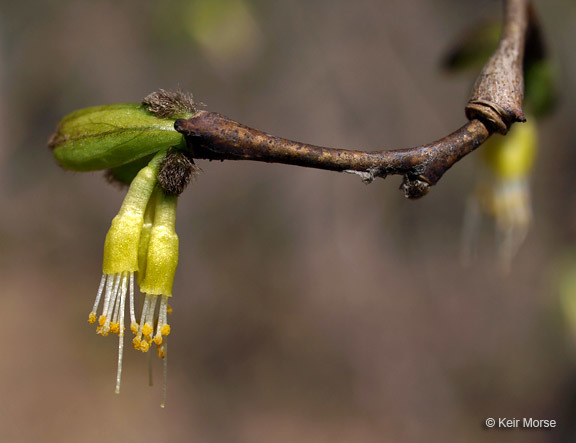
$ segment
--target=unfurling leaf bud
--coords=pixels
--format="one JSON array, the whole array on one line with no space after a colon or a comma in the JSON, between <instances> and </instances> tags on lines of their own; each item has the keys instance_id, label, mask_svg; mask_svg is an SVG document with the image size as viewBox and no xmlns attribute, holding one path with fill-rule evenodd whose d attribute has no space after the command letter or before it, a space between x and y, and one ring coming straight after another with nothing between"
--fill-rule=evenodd
<instances>
[{"instance_id":1,"label":"unfurling leaf bud","mask_svg":"<svg viewBox=\"0 0 576 443\"><path fill-rule=\"evenodd\" d=\"M114 104L78 110L68 115L59 124L49 143L57 162L64 168L77 171L87 171L116 168L175 146L185 148L185 143L182 135L175 131L174 126L175 118L160 118L143 105L135 104Z\"/></svg>"}]
</instances>

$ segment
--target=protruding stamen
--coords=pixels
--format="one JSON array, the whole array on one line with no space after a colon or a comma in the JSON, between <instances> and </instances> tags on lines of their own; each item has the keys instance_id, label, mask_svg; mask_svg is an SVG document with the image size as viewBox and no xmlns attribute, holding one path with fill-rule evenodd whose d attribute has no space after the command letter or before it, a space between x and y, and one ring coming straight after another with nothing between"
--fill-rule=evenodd
<instances>
[{"instance_id":1,"label":"protruding stamen","mask_svg":"<svg viewBox=\"0 0 576 443\"><path fill-rule=\"evenodd\" d=\"M153 371L151 354L147 354L148 380L148 386L151 387L153 386Z\"/></svg>"},{"instance_id":2,"label":"protruding stamen","mask_svg":"<svg viewBox=\"0 0 576 443\"><path fill-rule=\"evenodd\" d=\"M120 311L119 322L120 326L119 337L118 367L117 374L116 387L115 391L118 395L120 393L120 389L122 368L124 337L124 314L125 308L126 284L126 275L123 276L122 282L120 302ZM130 273L131 279L134 273Z\"/></svg>"},{"instance_id":3,"label":"protruding stamen","mask_svg":"<svg viewBox=\"0 0 576 443\"><path fill-rule=\"evenodd\" d=\"M162 336L167 336L170 332L170 327L167 323L167 318L168 296L162 295L160 303L156 334L154 338L154 341L158 346L162 344Z\"/></svg>"},{"instance_id":4,"label":"protruding stamen","mask_svg":"<svg viewBox=\"0 0 576 443\"><path fill-rule=\"evenodd\" d=\"M114 283L113 275L106 275L107 277L106 288L105 292L104 303L102 311L102 315L100 316L98 321L101 328L106 322L106 315L110 303L110 299L112 295L112 291Z\"/></svg>"},{"instance_id":5,"label":"protruding stamen","mask_svg":"<svg viewBox=\"0 0 576 443\"><path fill-rule=\"evenodd\" d=\"M135 332L136 336L133 340L133 345L135 349L140 350L141 350L141 346L142 342L141 338L142 336L143 319L144 314L147 310L149 302L148 296L144 298L144 303L142 309L141 321L138 327L138 329L136 333Z\"/></svg>"},{"instance_id":6,"label":"protruding stamen","mask_svg":"<svg viewBox=\"0 0 576 443\"><path fill-rule=\"evenodd\" d=\"M121 285L115 297L115 301L113 311L111 317L110 330L112 333L119 334L121 325L119 321L120 309L121 300L125 297L126 289L126 274L122 272L120 280Z\"/></svg>"},{"instance_id":7,"label":"protruding stamen","mask_svg":"<svg viewBox=\"0 0 576 443\"><path fill-rule=\"evenodd\" d=\"M114 283L110 294L108 294L108 289L112 286L107 284L106 292L107 290L106 297L108 301L108 306L105 307L108 309L103 311L103 314L100 318L101 327L96 332L104 336L107 336L111 329L111 324L118 295L122 274L115 274L113 279L109 277L108 281L113 280ZM113 329L116 330L116 324ZM104 320L104 324L102 324L102 320Z\"/></svg>"},{"instance_id":8,"label":"protruding stamen","mask_svg":"<svg viewBox=\"0 0 576 443\"><path fill-rule=\"evenodd\" d=\"M150 301L144 322L144 326L146 327L146 333L142 332L145 336L150 337L153 332L154 328L154 321L156 304L159 296L146 294L146 298L150 298Z\"/></svg>"},{"instance_id":9,"label":"protruding stamen","mask_svg":"<svg viewBox=\"0 0 576 443\"><path fill-rule=\"evenodd\" d=\"M146 294L146 298L150 301L147 306L147 310L142 312L142 317L141 322L143 325L142 330L142 334L149 340L154 330L154 317L156 304L158 296Z\"/></svg>"},{"instance_id":10,"label":"protruding stamen","mask_svg":"<svg viewBox=\"0 0 576 443\"><path fill-rule=\"evenodd\" d=\"M140 324L138 330L137 336L133 341L134 348L142 351L143 352L147 352L151 343L151 336L154 330L154 316L156 304L158 296L146 294L145 296L144 305L142 309Z\"/></svg>"},{"instance_id":11,"label":"protruding stamen","mask_svg":"<svg viewBox=\"0 0 576 443\"><path fill-rule=\"evenodd\" d=\"M131 272L130 275L130 290L129 288L130 294L130 318L131 322L130 326L131 330L134 334L137 334L138 330L138 325L136 321L135 313L134 292L134 273Z\"/></svg>"},{"instance_id":12,"label":"protruding stamen","mask_svg":"<svg viewBox=\"0 0 576 443\"><path fill-rule=\"evenodd\" d=\"M163 358L163 388L162 397L161 408L164 408L166 405L167 387L167 373L168 369L167 352L167 341L168 343L167 336L162 346L163 352L163 356L160 358Z\"/></svg>"},{"instance_id":13,"label":"protruding stamen","mask_svg":"<svg viewBox=\"0 0 576 443\"><path fill-rule=\"evenodd\" d=\"M106 274L103 274L102 276L94 305L89 315L89 323L95 323L97 311L105 285L106 281Z\"/></svg>"}]
</instances>

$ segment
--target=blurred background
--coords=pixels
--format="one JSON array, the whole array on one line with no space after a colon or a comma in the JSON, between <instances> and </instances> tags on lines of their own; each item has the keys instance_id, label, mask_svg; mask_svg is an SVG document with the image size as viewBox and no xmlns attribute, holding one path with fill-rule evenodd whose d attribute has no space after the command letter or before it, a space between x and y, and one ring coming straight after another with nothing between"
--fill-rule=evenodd
<instances>
[{"instance_id":1,"label":"blurred background","mask_svg":"<svg viewBox=\"0 0 576 443\"><path fill-rule=\"evenodd\" d=\"M477 152L460 162L419 202L404 199L396 176L366 186L355 176L288 166L244 162L198 163L204 172L181 197L177 225L182 254L172 304L167 408L161 410L161 365L154 357L155 387L147 387L147 357L126 347L121 395L114 394L118 340L99 337L87 322L100 278L103 240L125 193L106 183L100 172L83 174L63 171L54 162L45 144L62 116L79 108L108 103L137 102L157 88L190 90L207 108L273 134L309 143L346 148L389 149L421 145L449 134L465 122L463 110L476 73L452 75L441 68L441 60L464 33L483 19L500 17L500 0L400 0L314 1L214 0L116 1L55 0L46 2L0 0L0 303L5 341L0 366L0 442L188 441L213 443L436 442L456 441L569 442L576 436L576 329L566 308L576 293L576 197L572 183L575 167L576 59L574 55L576 4L573 0L536 1L552 58L556 64L561 94L556 113L540 123L540 151L532 184L535 218L527 239L506 275L499 270L492 225L482 231L478 256L465 267L460 260L462 226L467 199L473 193L477 176ZM560 425L553 431L489 430L482 425L487 417L556 419Z\"/></svg>"}]
</instances>

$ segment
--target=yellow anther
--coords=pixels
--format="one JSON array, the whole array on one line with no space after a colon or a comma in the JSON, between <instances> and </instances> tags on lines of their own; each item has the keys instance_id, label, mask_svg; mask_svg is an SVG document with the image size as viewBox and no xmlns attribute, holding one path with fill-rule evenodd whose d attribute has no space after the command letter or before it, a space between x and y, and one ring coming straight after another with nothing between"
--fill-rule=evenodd
<instances>
[{"instance_id":1,"label":"yellow anther","mask_svg":"<svg viewBox=\"0 0 576 443\"><path fill-rule=\"evenodd\" d=\"M162 336L160 334L156 334L156 335L153 340L156 345L161 345L162 343Z\"/></svg>"},{"instance_id":2,"label":"yellow anther","mask_svg":"<svg viewBox=\"0 0 576 443\"><path fill-rule=\"evenodd\" d=\"M110 332L117 334L120 332L120 327L119 323L113 322L110 325Z\"/></svg>"},{"instance_id":3,"label":"yellow anther","mask_svg":"<svg viewBox=\"0 0 576 443\"><path fill-rule=\"evenodd\" d=\"M96 319L96 314L93 312L92 311L89 315L88 322L92 324L95 323Z\"/></svg>"},{"instance_id":4,"label":"yellow anther","mask_svg":"<svg viewBox=\"0 0 576 443\"><path fill-rule=\"evenodd\" d=\"M140 350L141 340L141 338L137 337L135 337L132 342L133 344L134 349L139 350Z\"/></svg>"},{"instance_id":5,"label":"yellow anther","mask_svg":"<svg viewBox=\"0 0 576 443\"><path fill-rule=\"evenodd\" d=\"M167 314L171 314L173 311L173 310L170 305L167 305Z\"/></svg>"},{"instance_id":6,"label":"yellow anther","mask_svg":"<svg viewBox=\"0 0 576 443\"><path fill-rule=\"evenodd\" d=\"M158 347L157 348L157 354L159 358L165 358L166 353L165 352L165 348L164 346L160 346Z\"/></svg>"},{"instance_id":7,"label":"yellow anther","mask_svg":"<svg viewBox=\"0 0 576 443\"><path fill-rule=\"evenodd\" d=\"M166 336L168 336L170 334L171 330L170 325L166 324L167 325L163 325L161 329L161 335Z\"/></svg>"},{"instance_id":8,"label":"yellow anther","mask_svg":"<svg viewBox=\"0 0 576 443\"><path fill-rule=\"evenodd\" d=\"M97 327L97 334L104 336L106 336L108 335L110 331L109 328L103 327L105 326L99 326L101 327Z\"/></svg>"},{"instance_id":9,"label":"yellow anther","mask_svg":"<svg viewBox=\"0 0 576 443\"><path fill-rule=\"evenodd\" d=\"M103 326L104 325L106 321L106 317L105 315L101 315L98 320L100 326Z\"/></svg>"},{"instance_id":10,"label":"yellow anther","mask_svg":"<svg viewBox=\"0 0 576 443\"><path fill-rule=\"evenodd\" d=\"M139 350L143 352L147 352L149 350L150 344L148 341L145 340L141 342Z\"/></svg>"},{"instance_id":11,"label":"yellow anther","mask_svg":"<svg viewBox=\"0 0 576 443\"><path fill-rule=\"evenodd\" d=\"M131 323L130 328L132 332L132 333L137 334L138 332L138 324L134 322L135 323Z\"/></svg>"},{"instance_id":12,"label":"yellow anther","mask_svg":"<svg viewBox=\"0 0 576 443\"><path fill-rule=\"evenodd\" d=\"M153 333L153 329L152 326L146 323L143 327L142 329L142 333L146 338L150 338L151 334Z\"/></svg>"}]
</instances>

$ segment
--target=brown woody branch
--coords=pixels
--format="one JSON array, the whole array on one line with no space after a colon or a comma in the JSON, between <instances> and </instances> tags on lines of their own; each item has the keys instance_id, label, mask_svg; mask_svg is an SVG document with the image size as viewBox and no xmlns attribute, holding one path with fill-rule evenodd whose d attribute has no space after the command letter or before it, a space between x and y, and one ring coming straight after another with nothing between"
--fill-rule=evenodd
<instances>
[{"instance_id":1,"label":"brown woody branch","mask_svg":"<svg viewBox=\"0 0 576 443\"><path fill-rule=\"evenodd\" d=\"M215 160L248 160L286 164L359 174L365 182L370 182L376 177L385 177L390 174L399 174L404 176L401 187L408 198L417 198L426 194L430 186L435 185L446 171L455 163L482 144L494 132L506 133L514 122L525 120L522 110L523 90L523 58L529 19L529 0L505 0L505 8L503 34L497 50L484 68L477 80L465 112L470 121L453 133L428 145L407 149L379 151L358 151L321 147L279 138L241 124L216 113L199 111L190 119L180 119L175 122L175 129L184 135L193 158Z\"/></svg>"},{"instance_id":2,"label":"brown woody branch","mask_svg":"<svg viewBox=\"0 0 576 443\"><path fill-rule=\"evenodd\" d=\"M522 111L522 105L524 89L523 68L524 53L529 21L529 0L506 0L504 23L501 40L496 51L483 69L474 86L472 94L466 107L466 114L469 119L478 118L487 124L491 130L506 134L513 122L522 122L526 120Z\"/></svg>"}]
</instances>

